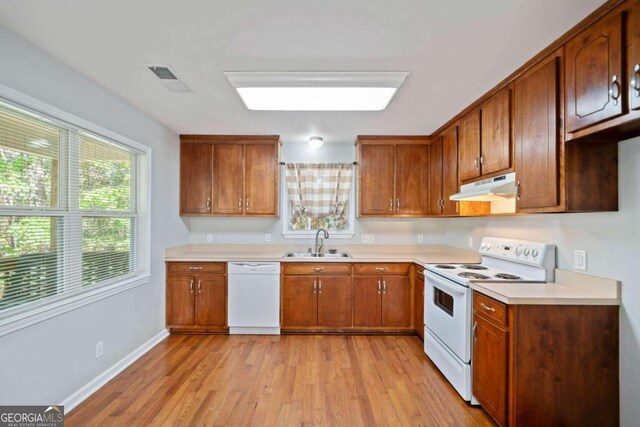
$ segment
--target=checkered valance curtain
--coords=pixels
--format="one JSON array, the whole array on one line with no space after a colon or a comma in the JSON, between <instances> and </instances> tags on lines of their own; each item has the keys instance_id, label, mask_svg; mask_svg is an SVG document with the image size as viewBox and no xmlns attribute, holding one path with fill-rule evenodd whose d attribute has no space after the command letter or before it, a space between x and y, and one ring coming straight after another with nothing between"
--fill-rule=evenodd
<instances>
[{"instance_id":1,"label":"checkered valance curtain","mask_svg":"<svg viewBox=\"0 0 640 427\"><path fill-rule=\"evenodd\" d=\"M323 164L303 163L287 163L286 168L286 183L292 208L291 223L299 222L301 218L323 218L332 217L332 222L337 225L347 223L346 210L348 204L352 180L353 165L349 163L327 163Z\"/></svg>"}]
</instances>

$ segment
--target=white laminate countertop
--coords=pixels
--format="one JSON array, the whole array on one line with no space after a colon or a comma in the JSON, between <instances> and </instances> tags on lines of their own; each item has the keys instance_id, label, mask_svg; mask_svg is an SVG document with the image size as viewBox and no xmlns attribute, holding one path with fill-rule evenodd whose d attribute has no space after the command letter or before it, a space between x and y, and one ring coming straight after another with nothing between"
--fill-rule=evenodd
<instances>
[{"instance_id":1,"label":"white laminate countertop","mask_svg":"<svg viewBox=\"0 0 640 427\"><path fill-rule=\"evenodd\" d=\"M516 283L494 282L473 283L469 286L474 290L507 304L516 305L620 305L620 282L616 280L588 275L571 271L555 269L555 283Z\"/></svg>"},{"instance_id":2,"label":"white laminate countertop","mask_svg":"<svg viewBox=\"0 0 640 427\"><path fill-rule=\"evenodd\" d=\"M165 256L166 261L200 262L215 261L219 262L238 261L321 262L413 262L420 264L435 263L471 263L480 262L481 257L478 252L464 249L438 245L333 245L325 241L325 253L330 248L351 254L351 258L282 258L288 252L306 252L309 246L291 245L239 245L235 244L223 245L188 245L166 249Z\"/></svg>"}]
</instances>

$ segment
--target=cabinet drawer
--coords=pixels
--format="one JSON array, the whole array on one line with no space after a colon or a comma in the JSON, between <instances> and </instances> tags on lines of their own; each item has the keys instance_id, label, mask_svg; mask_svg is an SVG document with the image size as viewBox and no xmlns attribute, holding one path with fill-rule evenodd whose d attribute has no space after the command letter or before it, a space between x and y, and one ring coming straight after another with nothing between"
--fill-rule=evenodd
<instances>
[{"instance_id":1,"label":"cabinet drawer","mask_svg":"<svg viewBox=\"0 0 640 427\"><path fill-rule=\"evenodd\" d=\"M285 263L283 269L285 275L312 275L335 274L350 274L352 269L351 264L347 263Z\"/></svg>"},{"instance_id":2,"label":"cabinet drawer","mask_svg":"<svg viewBox=\"0 0 640 427\"><path fill-rule=\"evenodd\" d=\"M366 264L355 264L355 274L397 274L404 275L409 273L410 265L408 264L397 263L393 264L387 263L383 264L373 263L368 263Z\"/></svg>"},{"instance_id":3,"label":"cabinet drawer","mask_svg":"<svg viewBox=\"0 0 640 427\"><path fill-rule=\"evenodd\" d=\"M209 263L205 262L201 263L185 262L172 262L167 264L167 270L168 274L183 274L187 273L198 274L202 273L225 274L225 263Z\"/></svg>"},{"instance_id":4,"label":"cabinet drawer","mask_svg":"<svg viewBox=\"0 0 640 427\"><path fill-rule=\"evenodd\" d=\"M502 326L508 326L507 306L504 304L494 299L478 293L474 291L473 307L474 313L493 321Z\"/></svg>"}]
</instances>

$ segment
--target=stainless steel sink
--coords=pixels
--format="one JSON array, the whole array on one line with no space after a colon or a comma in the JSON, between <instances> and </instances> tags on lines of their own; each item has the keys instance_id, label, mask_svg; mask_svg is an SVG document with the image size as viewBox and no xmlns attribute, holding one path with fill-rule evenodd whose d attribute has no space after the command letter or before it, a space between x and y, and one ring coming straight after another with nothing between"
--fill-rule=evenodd
<instances>
[{"instance_id":1,"label":"stainless steel sink","mask_svg":"<svg viewBox=\"0 0 640 427\"><path fill-rule=\"evenodd\" d=\"M344 258L351 258L351 254L339 252L333 253L322 253L318 254L306 252L289 252L284 255L285 258Z\"/></svg>"}]
</instances>

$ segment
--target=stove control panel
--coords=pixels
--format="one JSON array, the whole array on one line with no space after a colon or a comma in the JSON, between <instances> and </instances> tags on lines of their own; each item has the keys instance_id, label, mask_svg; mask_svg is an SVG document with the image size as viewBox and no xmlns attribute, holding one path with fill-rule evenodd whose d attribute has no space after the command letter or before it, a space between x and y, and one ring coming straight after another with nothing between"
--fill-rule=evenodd
<instances>
[{"instance_id":1,"label":"stove control panel","mask_svg":"<svg viewBox=\"0 0 640 427\"><path fill-rule=\"evenodd\" d=\"M520 263L544 267L551 262L555 265L555 245L545 243L501 238L485 237L482 241L480 247L480 253L484 256L519 262Z\"/></svg>"}]
</instances>

